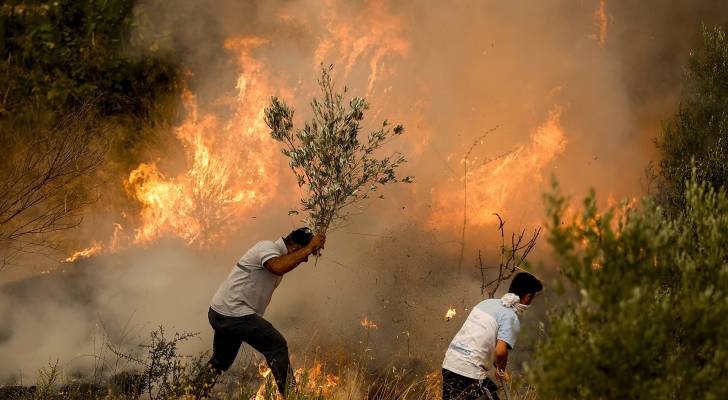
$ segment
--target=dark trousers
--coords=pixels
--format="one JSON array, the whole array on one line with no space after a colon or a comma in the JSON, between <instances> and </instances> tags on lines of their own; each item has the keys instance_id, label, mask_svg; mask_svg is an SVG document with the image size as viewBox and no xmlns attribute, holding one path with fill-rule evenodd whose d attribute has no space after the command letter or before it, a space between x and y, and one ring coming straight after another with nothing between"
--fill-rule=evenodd
<instances>
[{"instance_id":1,"label":"dark trousers","mask_svg":"<svg viewBox=\"0 0 728 400\"><path fill-rule=\"evenodd\" d=\"M497 386L490 378L485 378L482 382L478 380L463 376L446 369L442 369L443 387L443 400L477 400L486 399L499 400L497 393Z\"/></svg>"},{"instance_id":2,"label":"dark trousers","mask_svg":"<svg viewBox=\"0 0 728 400\"><path fill-rule=\"evenodd\" d=\"M242 317L231 317L222 315L210 309L208 313L208 319L214 331L213 353L208 365L218 374L230 368L236 357L243 341L259 352L263 354L275 379L280 394L285 394L286 383L290 376L291 383L293 383L293 375L290 371L290 362L286 340L269 322L256 314L247 315Z\"/></svg>"}]
</instances>

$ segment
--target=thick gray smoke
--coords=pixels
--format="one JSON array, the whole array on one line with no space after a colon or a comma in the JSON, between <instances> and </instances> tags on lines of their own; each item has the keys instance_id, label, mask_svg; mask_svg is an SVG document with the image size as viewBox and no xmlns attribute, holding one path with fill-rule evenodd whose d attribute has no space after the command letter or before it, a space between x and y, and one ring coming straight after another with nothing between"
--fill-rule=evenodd
<instances>
[{"instance_id":1,"label":"thick gray smoke","mask_svg":"<svg viewBox=\"0 0 728 400\"><path fill-rule=\"evenodd\" d=\"M330 233L323 257L289 274L277 290L266 317L288 337L292 353L302 355L315 346L353 352L368 344L378 365L385 365L395 357L421 359L433 370L470 307L481 299L479 273L474 266L480 248L489 264L495 262L498 242L491 212L502 212L509 230L535 227L543 215L541 194L553 173L566 193L581 197L590 186L597 189L601 200L644 195L646 189L640 180L647 162L656 156L651 140L658 134L660 122L674 114L689 51L699 48L701 23L720 24L728 19L728 4L720 1L603 1L606 29L600 27L600 0L519 2L487 1L457 2L360 2L274 1L258 2L181 0L175 2L143 1L137 6L138 26L130 52L167 51L178 57L191 74L189 85L204 112L226 113L218 99L234 95L239 68L225 41L229 37L256 36L267 40L251 53L262 62L277 91L292 101L299 118L306 118L320 62L336 64L337 82L355 94L367 94L373 106L369 114L372 125L385 118L405 124L407 134L391 145L409 156L404 173L416 176L416 184L389 189L384 200L368 203L351 224ZM206 320L207 302L238 257L257 240L278 237L299 224L285 213L298 202L287 169L280 167L274 200L254 213L226 244L206 251L192 250L173 240L67 265L53 273L6 285L0 289L0 380L32 379L36 370L56 358L69 370L88 371L100 351L100 338L127 344L142 340L153 327L202 332L186 350L193 354L211 348L211 332ZM481 161L522 147L528 152L532 133L556 107L561 111L559 122L566 139L565 148L525 175L497 175L515 181L502 192L506 200L496 210L484 199L470 198L469 220L462 273L458 272L462 210L462 186L462 156L484 131L499 126L473 153L473 159ZM533 259L544 261L549 272L547 245L542 238ZM380 327L367 333L358 323L365 315ZM163 149L150 149L158 158L180 161ZM473 193L490 182L472 176ZM452 322L442 320L449 306L459 312ZM536 309L522 326L535 330ZM517 158L508 168L526 168L524 158ZM94 227L87 226L84 232L93 238Z\"/></svg>"}]
</instances>

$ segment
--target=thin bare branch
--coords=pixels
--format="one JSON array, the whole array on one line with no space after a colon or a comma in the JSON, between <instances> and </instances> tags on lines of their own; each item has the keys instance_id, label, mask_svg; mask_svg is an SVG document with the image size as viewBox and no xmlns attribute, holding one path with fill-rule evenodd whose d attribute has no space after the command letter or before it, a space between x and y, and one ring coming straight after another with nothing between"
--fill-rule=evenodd
<instances>
[{"instance_id":1,"label":"thin bare branch","mask_svg":"<svg viewBox=\"0 0 728 400\"><path fill-rule=\"evenodd\" d=\"M49 235L77 227L81 221L81 210L93 200L80 190L79 182L92 174L103 161L103 146L94 146L98 126L90 105L85 105L75 113L65 116L54 129L40 135L31 143L21 148L11 149L15 155L3 172L0 195L0 255L3 265L7 265L18 255L24 253L43 253L56 247Z\"/></svg>"},{"instance_id":2,"label":"thin bare branch","mask_svg":"<svg viewBox=\"0 0 728 400\"><path fill-rule=\"evenodd\" d=\"M501 242L500 247L500 261L497 267L489 267L484 265L480 250L478 257L479 269L481 273L481 296L487 293L489 298L493 298L502 283L511 279L518 270L522 270L527 257L535 246L541 231L541 227L536 228L531 235L526 239L526 230L524 229L517 234L513 231L510 236L510 243L507 247L505 240L505 220L497 213L492 214L498 219L498 229L500 233ZM486 269L497 269L497 274L489 280L486 275Z\"/></svg>"}]
</instances>

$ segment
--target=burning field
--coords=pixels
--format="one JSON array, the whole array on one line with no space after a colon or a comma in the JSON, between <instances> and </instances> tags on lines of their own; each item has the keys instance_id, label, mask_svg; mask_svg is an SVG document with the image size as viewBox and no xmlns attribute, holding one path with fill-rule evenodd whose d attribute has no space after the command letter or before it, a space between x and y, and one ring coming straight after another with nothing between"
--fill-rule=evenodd
<instances>
[{"instance_id":1,"label":"burning field","mask_svg":"<svg viewBox=\"0 0 728 400\"><path fill-rule=\"evenodd\" d=\"M113 390L127 390L123 379L145 370L154 357L147 333L159 329L174 352L161 356L170 374L190 375L209 355L213 337L206 316L212 294L235 262L254 242L281 237L302 224L300 199L305 195L264 118L273 96L293 106L295 127L309 120L320 70L332 64L335 89L366 98L370 106L360 128L373 131L385 120L403 124L405 133L387 142L382 151L404 154L408 160L398 168L415 182L390 186L353 206L350 218L328 231L325 252L283 279L265 316L287 337L297 379L307 399L438 398L443 353L474 305L482 300L485 268L502 261L501 233L536 230L545 224L543 194L553 176L566 194L579 196L596 187L597 203L610 206L627 197L632 207L651 189L644 168L656 156L652 140L677 104L684 58L665 61L667 52L683 55L696 41L697 27L674 27L677 15L704 20L716 17L704 8L680 7L645 20L645 8L605 0L516 3L475 1L420 4L389 0L333 1L210 2L141 0L128 7L129 32L124 33L122 54L129 59L171 58L178 72L166 124L135 114L133 124L122 118L107 118L101 131L113 138L125 130L152 133L153 140L136 143L136 136L106 145L113 149L82 189L92 199L61 229L44 231L43 240L53 240L52 250L40 253L23 246L0 275L0 384L19 387L31 382L80 382L89 377L115 377ZM276 399L268 366L247 346L215 389L217 397ZM547 244L539 241L528 259L546 282L558 273ZM534 328L523 336L509 364L518 373L529 356L539 332ZM557 297L547 291L544 300L523 318L523 326L535 326ZM57 2L36 8L20 4L2 8L7 15L52 14ZM511 392L525 399L533 395L529 386L515 382ZM635 26L644 24L651 31L642 35ZM156 386L157 394L174 387ZM176 380L182 391L189 382ZM506 230L498 231L501 216Z\"/></svg>"}]
</instances>

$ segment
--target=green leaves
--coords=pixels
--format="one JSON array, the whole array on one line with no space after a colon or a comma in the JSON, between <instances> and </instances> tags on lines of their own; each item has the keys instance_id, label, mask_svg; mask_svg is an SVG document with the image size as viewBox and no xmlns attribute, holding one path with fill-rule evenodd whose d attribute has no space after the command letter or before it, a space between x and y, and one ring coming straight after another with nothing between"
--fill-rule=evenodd
<instances>
[{"instance_id":1,"label":"green leaves","mask_svg":"<svg viewBox=\"0 0 728 400\"><path fill-rule=\"evenodd\" d=\"M684 196L686 207L675 217L666 217L662 208L649 197L642 200L639 209L626 207L599 212L592 193L585 201L583 209L577 217L568 217L568 202L558 194L547 195L550 238L560 269L580 299L550 312L548 338L539 346L532 374L539 388L540 398L728 398L728 387L717 383L728 380L724 366L728 358L728 327L723 321L728 309L728 217L728 198L723 190L717 192L694 177L686 182Z\"/></svg>"},{"instance_id":2,"label":"green leaves","mask_svg":"<svg viewBox=\"0 0 728 400\"><path fill-rule=\"evenodd\" d=\"M367 134L365 142L360 141L361 123L370 104L363 98L354 96L345 103L344 95L334 92L330 66L322 69L319 84L322 96L311 101L312 117L301 129L293 130L293 110L276 97L272 97L270 106L265 109L265 120L271 131L271 137L283 145L282 153L289 158L289 165L295 174L298 186L305 190L306 196L301 201L302 210L307 214L306 222L317 233L325 232L336 221L348 217L347 208L358 201L369 197L368 193L388 184L397 182L412 183L413 177L397 178L397 170L406 161L403 155L397 153L380 158L374 156L392 137L404 133L404 128L397 124L392 130L388 121L383 122L381 128Z\"/></svg>"},{"instance_id":3,"label":"green leaves","mask_svg":"<svg viewBox=\"0 0 728 400\"><path fill-rule=\"evenodd\" d=\"M673 119L664 125L663 132L656 142L663 156L660 162L659 201L670 213L678 213L684 205L685 182L690 179L694 164L699 179L709 181L716 187L725 186L728 182L728 41L723 30L719 28L708 29L703 27L703 49L691 57L686 90L681 100L680 109Z\"/></svg>"},{"instance_id":4,"label":"green leaves","mask_svg":"<svg viewBox=\"0 0 728 400\"><path fill-rule=\"evenodd\" d=\"M271 107L265 109L265 116L266 122L271 130L271 134L274 140L282 141L286 135L290 132L293 126L293 110L288 107L276 97L271 97ZM292 152L285 148L282 150L283 154L293 158Z\"/></svg>"}]
</instances>

